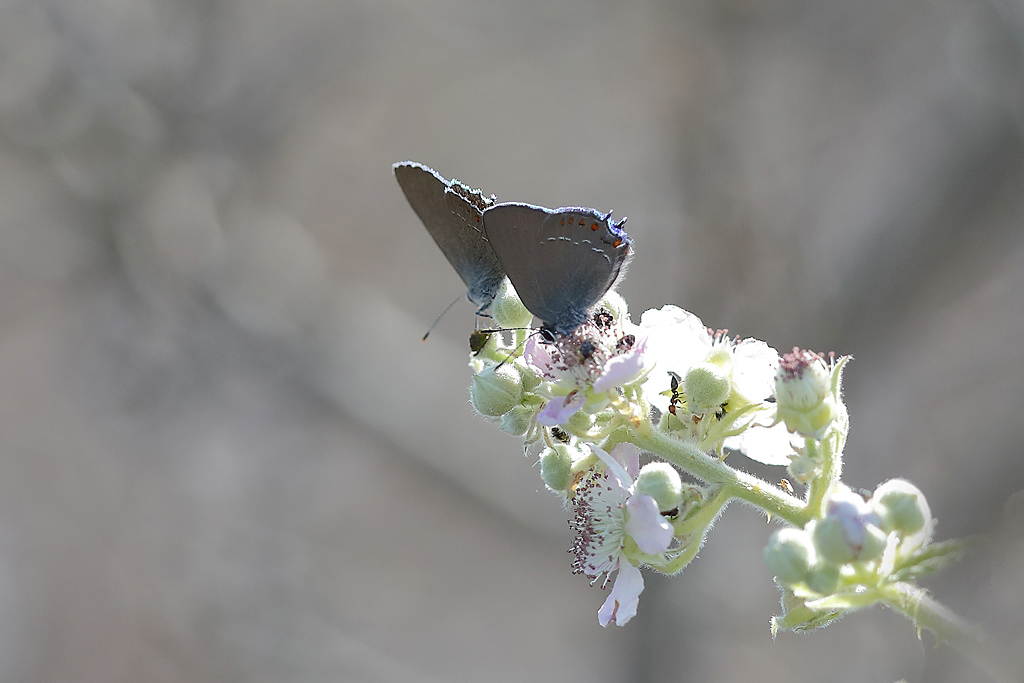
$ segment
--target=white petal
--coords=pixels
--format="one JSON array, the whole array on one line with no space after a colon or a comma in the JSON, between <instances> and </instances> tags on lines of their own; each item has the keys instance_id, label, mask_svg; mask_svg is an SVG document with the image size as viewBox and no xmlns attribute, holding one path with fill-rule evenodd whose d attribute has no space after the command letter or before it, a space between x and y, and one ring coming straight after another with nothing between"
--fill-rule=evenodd
<instances>
[{"instance_id":1,"label":"white petal","mask_svg":"<svg viewBox=\"0 0 1024 683\"><path fill-rule=\"evenodd\" d=\"M598 613L600 625L607 626L613 619L618 626L624 626L637 612L639 597L644 587L643 577L639 569L620 557L618 571L613 588Z\"/></svg>"},{"instance_id":2,"label":"white petal","mask_svg":"<svg viewBox=\"0 0 1024 683\"><path fill-rule=\"evenodd\" d=\"M733 351L734 363L731 375L733 390L749 403L757 403L769 397L773 392L775 375L778 367L779 357L777 351L762 341L748 338L740 342Z\"/></svg>"},{"instance_id":3,"label":"white petal","mask_svg":"<svg viewBox=\"0 0 1024 683\"><path fill-rule=\"evenodd\" d=\"M625 504L629 517L625 527L626 533L632 537L641 551L650 555L657 555L667 550L673 537L673 528L660 512L657 503L653 497L645 494L638 494L630 497Z\"/></svg>"},{"instance_id":4,"label":"white petal","mask_svg":"<svg viewBox=\"0 0 1024 683\"><path fill-rule=\"evenodd\" d=\"M783 422L772 427L764 426L762 422L767 421L770 425L770 414L765 413L768 419L760 418L755 420L753 425L739 435L727 438L724 444L726 448L739 451L752 460L768 465L788 465L791 460L790 456L803 446L804 441L803 437L789 432Z\"/></svg>"},{"instance_id":5,"label":"white petal","mask_svg":"<svg viewBox=\"0 0 1024 683\"><path fill-rule=\"evenodd\" d=\"M644 312L641 317L641 326L647 333L645 365L655 368L643 385L643 394L646 401L663 412L668 411L669 397L660 394L669 387L667 372L672 371L682 376L694 365L703 361L712 345L712 339L703 323L694 315L676 306L668 305L660 309L652 309Z\"/></svg>"},{"instance_id":6,"label":"white petal","mask_svg":"<svg viewBox=\"0 0 1024 683\"><path fill-rule=\"evenodd\" d=\"M672 370L682 375L694 364L703 360L711 346L712 340L704 324L694 315L675 306L666 306L659 310L648 310L643 313L641 319L641 327L646 329L648 336L647 351L662 370Z\"/></svg>"}]
</instances>

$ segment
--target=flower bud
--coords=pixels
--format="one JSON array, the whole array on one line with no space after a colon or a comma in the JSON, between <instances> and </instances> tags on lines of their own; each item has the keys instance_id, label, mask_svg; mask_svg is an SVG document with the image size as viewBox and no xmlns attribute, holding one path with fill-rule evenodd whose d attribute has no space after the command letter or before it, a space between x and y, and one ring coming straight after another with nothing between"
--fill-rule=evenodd
<instances>
[{"instance_id":1,"label":"flower bud","mask_svg":"<svg viewBox=\"0 0 1024 683\"><path fill-rule=\"evenodd\" d=\"M488 368L473 376L471 387L471 401L475 409L483 415L494 417L503 415L520 403L522 392L522 384L520 374L512 364L505 364L499 366Z\"/></svg>"},{"instance_id":2,"label":"flower bud","mask_svg":"<svg viewBox=\"0 0 1024 683\"><path fill-rule=\"evenodd\" d=\"M876 489L870 502L873 510L877 513L885 530L897 532L901 538L916 538L919 534L924 541L930 533L932 520L929 507L923 494L918 488L906 480L894 479L882 484Z\"/></svg>"},{"instance_id":3,"label":"flower bud","mask_svg":"<svg viewBox=\"0 0 1024 683\"><path fill-rule=\"evenodd\" d=\"M790 475L797 481L803 484L807 484L816 476L820 473L821 462L804 454L800 454L792 459L787 469Z\"/></svg>"},{"instance_id":4,"label":"flower bud","mask_svg":"<svg viewBox=\"0 0 1024 683\"><path fill-rule=\"evenodd\" d=\"M556 444L555 448L548 448L543 451L540 457L541 475L546 485L553 490L561 491L565 490L569 483L571 474L572 460L568 447L562 444Z\"/></svg>"},{"instance_id":5,"label":"flower bud","mask_svg":"<svg viewBox=\"0 0 1024 683\"><path fill-rule=\"evenodd\" d=\"M583 410L578 410L569 417L565 424L570 430L580 433L586 433L593 425L595 419L593 415Z\"/></svg>"},{"instance_id":6,"label":"flower bud","mask_svg":"<svg viewBox=\"0 0 1024 683\"><path fill-rule=\"evenodd\" d=\"M764 562L779 584L787 587L804 581L807 577L815 558L814 547L808 534L801 529L793 528L786 528L775 531L764 551Z\"/></svg>"},{"instance_id":7,"label":"flower bud","mask_svg":"<svg viewBox=\"0 0 1024 683\"><path fill-rule=\"evenodd\" d=\"M780 416L785 422L789 430L809 438L821 440L839 412L831 389L831 374L819 355L795 347L792 353L783 355L775 380L775 395Z\"/></svg>"},{"instance_id":8,"label":"flower bud","mask_svg":"<svg viewBox=\"0 0 1024 683\"><path fill-rule=\"evenodd\" d=\"M507 433L516 436L522 436L526 434L532 423L535 411L535 409L522 405L516 405L509 411L503 415L500 425L500 428Z\"/></svg>"},{"instance_id":9,"label":"flower bud","mask_svg":"<svg viewBox=\"0 0 1024 683\"><path fill-rule=\"evenodd\" d=\"M525 392L532 392L539 386L542 380L540 376L527 366L524 364L516 363L516 367L520 374L524 393Z\"/></svg>"},{"instance_id":10,"label":"flower bud","mask_svg":"<svg viewBox=\"0 0 1024 683\"><path fill-rule=\"evenodd\" d=\"M709 363L702 363L695 366L688 371L684 380L685 393L692 413L699 414L718 407L728 401L731 393L731 386L728 371L720 366Z\"/></svg>"},{"instance_id":11,"label":"flower bud","mask_svg":"<svg viewBox=\"0 0 1024 683\"><path fill-rule=\"evenodd\" d=\"M826 517L815 526L814 540L815 546L822 557L840 565L856 561L870 561L880 556L886 545L886 533L874 525L863 525L851 531L851 525L837 517Z\"/></svg>"},{"instance_id":12,"label":"flower bud","mask_svg":"<svg viewBox=\"0 0 1024 683\"><path fill-rule=\"evenodd\" d=\"M528 327L532 321L533 316L522 303L510 281L505 278L491 305L490 312L497 327L504 329L514 329Z\"/></svg>"},{"instance_id":13,"label":"flower bud","mask_svg":"<svg viewBox=\"0 0 1024 683\"><path fill-rule=\"evenodd\" d=\"M806 578L806 584L811 590L824 595L832 594L838 585L840 574L838 566L831 563L818 561L811 569Z\"/></svg>"},{"instance_id":14,"label":"flower bud","mask_svg":"<svg viewBox=\"0 0 1024 683\"><path fill-rule=\"evenodd\" d=\"M829 371L820 357L812 352L795 348L792 352L783 356L776 377L776 398L779 403L783 403L797 410L809 410L822 401L831 394L831 379Z\"/></svg>"},{"instance_id":15,"label":"flower bud","mask_svg":"<svg viewBox=\"0 0 1024 683\"><path fill-rule=\"evenodd\" d=\"M886 545L886 534L880 527L881 521L868 504L858 495L845 487L839 487L830 495L825 518L818 521L813 532L814 544L821 556L835 564L845 564L856 560L863 561L871 560L880 556Z\"/></svg>"},{"instance_id":16,"label":"flower bud","mask_svg":"<svg viewBox=\"0 0 1024 683\"><path fill-rule=\"evenodd\" d=\"M635 492L651 496L658 505L659 511L664 512L670 511L678 508L682 501L682 484L680 476L674 467L667 463L661 462L652 462L642 467L637 477Z\"/></svg>"}]
</instances>

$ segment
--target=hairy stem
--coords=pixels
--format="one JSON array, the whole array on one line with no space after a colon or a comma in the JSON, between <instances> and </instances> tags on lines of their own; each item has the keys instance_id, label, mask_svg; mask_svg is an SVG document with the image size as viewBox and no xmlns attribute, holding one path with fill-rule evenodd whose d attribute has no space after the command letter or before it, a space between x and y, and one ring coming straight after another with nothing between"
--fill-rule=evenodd
<instances>
[{"instance_id":1,"label":"hairy stem","mask_svg":"<svg viewBox=\"0 0 1024 683\"><path fill-rule=\"evenodd\" d=\"M781 518L798 527L802 527L812 518L803 501L760 479L726 465L724 461L703 452L693 442L683 441L657 431L647 423L641 422L637 429L635 444L640 448L655 454L705 482L722 487L728 495L751 503L772 515Z\"/></svg>"},{"instance_id":2,"label":"hairy stem","mask_svg":"<svg viewBox=\"0 0 1024 683\"><path fill-rule=\"evenodd\" d=\"M1008 663L985 637L978 628L964 621L946 607L929 596L925 590L911 583L897 582L881 588L882 602L892 609L905 615L917 626L931 631L939 640L947 643L987 673L991 679L1000 683L1018 683L1022 680L1020 671L1013 673Z\"/></svg>"}]
</instances>

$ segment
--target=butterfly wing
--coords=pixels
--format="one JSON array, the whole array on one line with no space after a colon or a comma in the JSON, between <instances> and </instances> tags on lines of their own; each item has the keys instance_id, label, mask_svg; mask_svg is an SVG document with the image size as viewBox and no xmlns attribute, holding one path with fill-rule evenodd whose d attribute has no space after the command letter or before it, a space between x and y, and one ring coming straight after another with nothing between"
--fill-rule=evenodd
<instances>
[{"instance_id":1,"label":"butterfly wing","mask_svg":"<svg viewBox=\"0 0 1024 683\"><path fill-rule=\"evenodd\" d=\"M503 270L507 274L525 306L548 327L558 333L570 333L588 318L590 310L617 281L631 254L630 240L620 226L611 221L609 216L589 208L569 207L553 210L522 203L502 203L486 209L483 214L484 230Z\"/></svg>"},{"instance_id":2,"label":"butterfly wing","mask_svg":"<svg viewBox=\"0 0 1024 683\"><path fill-rule=\"evenodd\" d=\"M393 168L397 180L411 206L445 256L467 287L470 300L483 309L493 300L504 274L496 257L479 225L483 208L493 203L493 198L486 197L478 190L474 190L455 180L449 181L432 169L419 163L409 161L395 164ZM446 193L454 195L453 203L458 204L458 214L449 209Z\"/></svg>"}]
</instances>

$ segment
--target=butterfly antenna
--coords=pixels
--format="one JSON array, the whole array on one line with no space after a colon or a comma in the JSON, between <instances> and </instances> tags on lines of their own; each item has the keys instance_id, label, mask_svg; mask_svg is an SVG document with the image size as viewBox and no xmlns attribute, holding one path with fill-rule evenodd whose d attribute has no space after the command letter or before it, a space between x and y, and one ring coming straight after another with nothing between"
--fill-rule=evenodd
<instances>
[{"instance_id":1,"label":"butterfly antenna","mask_svg":"<svg viewBox=\"0 0 1024 683\"><path fill-rule=\"evenodd\" d=\"M462 297L462 295L460 295L448 305L435 320L428 330L422 337L421 342L425 342L430 334L439 322Z\"/></svg>"},{"instance_id":2,"label":"butterfly antenna","mask_svg":"<svg viewBox=\"0 0 1024 683\"><path fill-rule=\"evenodd\" d=\"M495 369L499 368L514 358L525 345L526 342L535 335L540 333L540 330L535 330L532 334L528 335L510 354L495 367ZM532 329L530 328L509 328L512 329Z\"/></svg>"}]
</instances>

